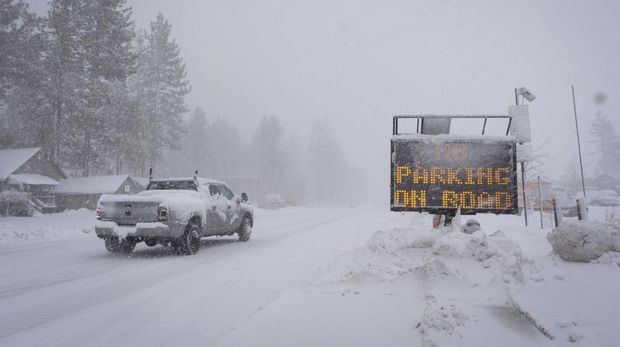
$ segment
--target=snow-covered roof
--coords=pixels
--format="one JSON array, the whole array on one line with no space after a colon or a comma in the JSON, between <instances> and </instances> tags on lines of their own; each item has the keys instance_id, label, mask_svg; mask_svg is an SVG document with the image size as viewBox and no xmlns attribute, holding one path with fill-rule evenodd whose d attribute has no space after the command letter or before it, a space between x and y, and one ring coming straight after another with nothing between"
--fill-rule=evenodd
<instances>
[{"instance_id":1,"label":"snow-covered roof","mask_svg":"<svg viewBox=\"0 0 620 347\"><path fill-rule=\"evenodd\" d=\"M35 147L33 148L28 148L8 149L0 150L0 182L6 181L8 177L27 161L42 149L39 147Z\"/></svg>"},{"instance_id":2,"label":"snow-covered roof","mask_svg":"<svg viewBox=\"0 0 620 347\"><path fill-rule=\"evenodd\" d=\"M58 185L59 182L49 177L37 174L13 174L8 177L8 184L19 184L40 185Z\"/></svg>"},{"instance_id":3,"label":"snow-covered roof","mask_svg":"<svg viewBox=\"0 0 620 347\"><path fill-rule=\"evenodd\" d=\"M132 176L132 178L134 181L136 183L140 185L144 188L148 185L149 180L148 177L140 177Z\"/></svg>"},{"instance_id":4,"label":"snow-covered roof","mask_svg":"<svg viewBox=\"0 0 620 347\"><path fill-rule=\"evenodd\" d=\"M111 176L100 176L78 177L71 177L60 182L56 189L56 193L65 194L93 194L114 193L119 189L121 185L129 176L127 175L115 175Z\"/></svg>"}]
</instances>

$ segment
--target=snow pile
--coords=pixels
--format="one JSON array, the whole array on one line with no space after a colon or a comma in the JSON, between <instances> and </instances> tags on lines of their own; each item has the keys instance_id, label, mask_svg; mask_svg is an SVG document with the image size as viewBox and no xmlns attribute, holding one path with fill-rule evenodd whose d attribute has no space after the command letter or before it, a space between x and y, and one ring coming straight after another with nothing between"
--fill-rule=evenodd
<instances>
[{"instance_id":1,"label":"snow pile","mask_svg":"<svg viewBox=\"0 0 620 347\"><path fill-rule=\"evenodd\" d=\"M328 270L337 276L334 280L352 280L356 281L368 278L391 281L413 272L432 277L437 276L453 276L453 272L446 265L442 259L459 258L469 259L481 264L484 269L495 265L507 282L513 279L519 282L523 280L521 265L523 261L519 244L499 231L489 236L482 230L478 230L470 234L453 230L449 228L420 230L406 227L387 230L381 230L372 235L363 247L349 252L336 260L333 266L339 267L341 271Z\"/></svg>"},{"instance_id":2,"label":"snow pile","mask_svg":"<svg viewBox=\"0 0 620 347\"><path fill-rule=\"evenodd\" d=\"M417 327L418 331L423 337L424 346L439 346L438 340L443 340L443 335L446 335L459 338L463 337L461 332L469 318L459 307L453 304L440 304L433 295L426 295L426 305L423 320Z\"/></svg>"},{"instance_id":3,"label":"snow pile","mask_svg":"<svg viewBox=\"0 0 620 347\"><path fill-rule=\"evenodd\" d=\"M471 234L475 232L475 231L482 230L478 221L474 219L470 219L468 220L467 220L466 224L462 226L462 231L467 234Z\"/></svg>"},{"instance_id":4,"label":"snow pile","mask_svg":"<svg viewBox=\"0 0 620 347\"><path fill-rule=\"evenodd\" d=\"M386 231L377 231L367 242L367 248L371 251L377 254L393 254L401 249L410 247L415 248L423 248L431 246L439 235L426 231L419 232L409 228L398 228Z\"/></svg>"},{"instance_id":5,"label":"snow pile","mask_svg":"<svg viewBox=\"0 0 620 347\"><path fill-rule=\"evenodd\" d=\"M620 267L620 252L616 252L612 251L611 252L607 252L602 254L599 258L593 261L594 263L603 264L615 265Z\"/></svg>"},{"instance_id":6,"label":"snow pile","mask_svg":"<svg viewBox=\"0 0 620 347\"><path fill-rule=\"evenodd\" d=\"M67 238L84 237L92 240L93 236L88 234L94 231L95 216L93 211L87 210L79 210L75 211L67 211L62 213L50 214L36 214L32 217L6 217L0 218L0 244L6 244L9 242L14 242L41 240L52 238L66 239Z\"/></svg>"},{"instance_id":7,"label":"snow pile","mask_svg":"<svg viewBox=\"0 0 620 347\"><path fill-rule=\"evenodd\" d=\"M620 252L620 227L610 224L594 221L575 221L564 223L554 229L547 235L547 239L551 245L554 252L566 261L577 262L589 262L598 259L605 254L609 252ZM614 257L613 253L607 257Z\"/></svg>"},{"instance_id":8,"label":"snow pile","mask_svg":"<svg viewBox=\"0 0 620 347\"><path fill-rule=\"evenodd\" d=\"M432 246L432 252L436 255L446 257L457 258L468 257L480 261L485 261L491 258L498 256L502 258L512 253L520 254L520 246L514 240L507 238L503 233L498 232L489 237L481 229L471 234L456 232L442 233L435 241Z\"/></svg>"},{"instance_id":9,"label":"snow pile","mask_svg":"<svg viewBox=\"0 0 620 347\"><path fill-rule=\"evenodd\" d=\"M84 233L89 233L91 230L87 228L68 228L52 226L39 226L25 227L21 225L10 223L3 223L0 228L0 242L5 241L22 241L34 239L43 239L45 238L63 235L72 235Z\"/></svg>"}]
</instances>

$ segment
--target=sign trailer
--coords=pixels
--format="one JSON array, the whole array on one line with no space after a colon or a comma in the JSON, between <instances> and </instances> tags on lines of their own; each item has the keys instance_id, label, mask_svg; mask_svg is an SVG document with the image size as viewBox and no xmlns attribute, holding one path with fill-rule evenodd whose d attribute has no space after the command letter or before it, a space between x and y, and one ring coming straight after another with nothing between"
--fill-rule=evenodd
<instances>
[{"instance_id":1,"label":"sign trailer","mask_svg":"<svg viewBox=\"0 0 620 347\"><path fill-rule=\"evenodd\" d=\"M426 116L394 116L393 136L391 142L391 211L402 211L427 212L433 214L454 215L460 206L462 214L488 213L503 214L516 214L518 209L517 202L517 163L515 138L510 136L483 136L488 118L511 118L503 115L459 116ZM398 118L418 118L418 133L420 128L420 119L429 118L485 118L482 135L467 136L442 134L428 135L417 133L411 134L402 134L398 132Z\"/></svg>"}]
</instances>

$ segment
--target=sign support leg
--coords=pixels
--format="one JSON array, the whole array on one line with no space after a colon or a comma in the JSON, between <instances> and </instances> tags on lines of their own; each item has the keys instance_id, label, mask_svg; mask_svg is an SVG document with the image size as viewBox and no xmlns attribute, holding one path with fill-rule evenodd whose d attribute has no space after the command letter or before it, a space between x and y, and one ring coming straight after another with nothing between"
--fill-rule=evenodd
<instances>
[{"instance_id":1,"label":"sign support leg","mask_svg":"<svg viewBox=\"0 0 620 347\"><path fill-rule=\"evenodd\" d=\"M522 185L522 189L523 203L525 222L525 226L528 226L527 207L526 193L525 188L526 188L525 183L525 171L524 162L521 162L521 167Z\"/></svg>"}]
</instances>

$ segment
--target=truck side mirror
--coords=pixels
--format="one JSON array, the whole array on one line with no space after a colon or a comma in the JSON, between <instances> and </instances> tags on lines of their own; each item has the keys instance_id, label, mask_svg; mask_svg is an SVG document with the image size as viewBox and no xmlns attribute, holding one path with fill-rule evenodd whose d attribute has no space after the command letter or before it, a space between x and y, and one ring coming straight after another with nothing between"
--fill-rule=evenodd
<instances>
[{"instance_id":1,"label":"truck side mirror","mask_svg":"<svg viewBox=\"0 0 620 347\"><path fill-rule=\"evenodd\" d=\"M247 193L243 192L242 194L241 192L241 200L242 202L246 202L248 201L248 197Z\"/></svg>"}]
</instances>

